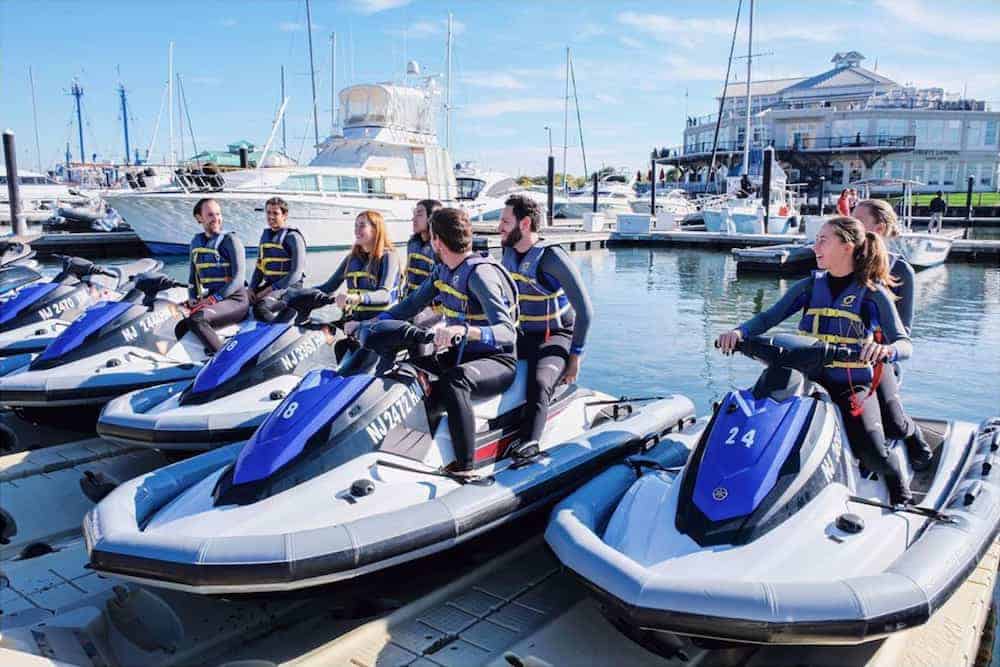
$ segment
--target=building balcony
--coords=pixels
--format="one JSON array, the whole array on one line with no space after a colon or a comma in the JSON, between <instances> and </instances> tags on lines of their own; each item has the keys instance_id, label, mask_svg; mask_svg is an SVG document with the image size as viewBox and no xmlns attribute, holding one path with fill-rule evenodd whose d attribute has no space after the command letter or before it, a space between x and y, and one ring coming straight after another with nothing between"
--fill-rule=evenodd
<instances>
[{"instance_id":1,"label":"building balcony","mask_svg":"<svg viewBox=\"0 0 1000 667\"><path fill-rule=\"evenodd\" d=\"M767 145L775 148L779 158L786 159L795 154L842 153L846 152L861 153L876 153L880 154L914 150L917 138L913 135L868 135L856 134L848 136L811 137L809 136L797 137L791 141L771 142ZM662 149L658 152L658 158L667 161L679 160L683 161L696 160L712 154L713 142L695 142L687 145ZM720 141L716 147L717 154L736 154L744 151L744 143L740 141ZM755 143L752 147L762 147Z\"/></svg>"}]
</instances>

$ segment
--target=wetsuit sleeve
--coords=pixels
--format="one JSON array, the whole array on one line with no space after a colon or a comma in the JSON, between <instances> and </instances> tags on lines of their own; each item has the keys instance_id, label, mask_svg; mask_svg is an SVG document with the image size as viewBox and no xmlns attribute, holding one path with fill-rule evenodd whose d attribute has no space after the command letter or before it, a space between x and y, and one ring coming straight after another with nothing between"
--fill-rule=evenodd
<instances>
[{"instance_id":1,"label":"wetsuit sleeve","mask_svg":"<svg viewBox=\"0 0 1000 667\"><path fill-rule=\"evenodd\" d=\"M512 349L516 345L517 334L516 327L511 316L511 306L516 298L500 271L495 269L486 271L476 268L470 276L468 284L469 293L478 300L488 321L488 325L480 325L481 339L484 343L500 348Z\"/></svg>"},{"instance_id":2,"label":"wetsuit sleeve","mask_svg":"<svg viewBox=\"0 0 1000 667\"><path fill-rule=\"evenodd\" d=\"M243 244L232 234L227 234L220 245L220 247L225 248L225 253L230 257L230 275L232 279L228 282L221 295L222 298L227 298L239 290L245 288L245 250Z\"/></svg>"},{"instance_id":3,"label":"wetsuit sleeve","mask_svg":"<svg viewBox=\"0 0 1000 667\"><path fill-rule=\"evenodd\" d=\"M911 333L913 316L915 283L915 274L914 270L910 264L906 262L901 261L897 262L896 269L893 275L901 282L898 288L899 297L895 302L896 309L898 312L903 325L907 333Z\"/></svg>"},{"instance_id":4,"label":"wetsuit sleeve","mask_svg":"<svg viewBox=\"0 0 1000 667\"><path fill-rule=\"evenodd\" d=\"M291 285L296 285L301 283L305 277L306 252L307 252L305 241L301 234L293 233L286 236L286 241L291 259L289 274L279 282L283 283L281 288L285 288Z\"/></svg>"},{"instance_id":5,"label":"wetsuit sleeve","mask_svg":"<svg viewBox=\"0 0 1000 667\"><path fill-rule=\"evenodd\" d=\"M738 327L744 338L762 334L799 312L808 304L814 278L808 277L794 284L774 305L745 322Z\"/></svg>"},{"instance_id":6,"label":"wetsuit sleeve","mask_svg":"<svg viewBox=\"0 0 1000 667\"><path fill-rule=\"evenodd\" d=\"M329 295L331 295L343 282L347 264L350 259L350 255L347 255L335 271L327 281L315 288Z\"/></svg>"},{"instance_id":7,"label":"wetsuit sleeve","mask_svg":"<svg viewBox=\"0 0 1000 667\"><path fill-rule=\"evenodd\" d=\"M388 319L399 320L409 320L430 304L438 292L434 283L437 278L437 269L435 268L427 279L422 283L418 289L411 292L403 299L387 310L379 314L375 319L382 320Z\"/></svg>"},{"instance_id":8,"label":"wetsuit sleeve","mask_svg":"<svg viewBox=\"0 0 1000 667\"><path fill-rule=\"evenodd\" d=\"M870 298L876 309L877 317L887 344L891 344L897 352L892 361L908 359L912 354L912 343L893 302L891 294L884 286L870 293Z\"/></svg>"},{"instance_id":9,"label":"wetsuit sleeve","mask_svg":"<svg viewBox=\"0 0 1000 667\"><path fill-rule=\"evenodd\" d=\"M384 306L392 303L392 295L393 287L397 285L399 274L399 261L396 252L387 252L383 257L379 283L377 289L373 290L362 295L362 303L366 305Z\"/></svg>"},{"instance_id":10,"label":"wetsuit sleeve","mask_svg":"<svg viewBox=\"0 0 1000 667\"><path fill-rule=\"evenodd\" d=\"M587 334L593 317L593 306L588 294L583 286L583 281L576 266L565 251L558 247L551 247L546 250L539 265L539 270L543 274L542 279L562 287L574 311L575 320L571 345L571 353L578 354L583 352Z\"/></svg>"},{"instance_id":11,"label":"wetsuit sleeve","mask_svg":"<svg viewBox=\"0 0 1000 667\"><path fill-rule=\"evenodd\" d=\"M263 276L261 272L259 267L255 264L253 273L250 280L249 287L251 290L255 290L259 288L263 280Z\"/></svg>"},{"instance_id":12,"label":"wetsuit sleeve","mask_svg":"<svg viewBox=\"0 0 1000 667\"><path fill-rule=\"evenodd\" d=\"M189 298L193 300L199 297L196 285L196 274L194 264L192 257L192 252L195 247L195 240L192 240L189 247L189 261L188 292Z\"/></svg>"}]
</instances>

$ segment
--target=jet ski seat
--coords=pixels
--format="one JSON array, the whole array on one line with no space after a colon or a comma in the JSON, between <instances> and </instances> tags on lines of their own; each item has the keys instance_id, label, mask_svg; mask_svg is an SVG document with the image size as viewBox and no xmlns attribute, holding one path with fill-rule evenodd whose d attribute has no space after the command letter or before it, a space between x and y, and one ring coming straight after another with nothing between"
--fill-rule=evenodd
<instances>
[{"instance_id":1,"label":"jet ski seat","mask_svg":"<svg viewBox=\"0 0 1000 667\"><path fill-rule=\"evenodd\" d=\"M794 396L814 396L826 393L819 386L797 370L785 367L772 366L765 369L753 387L753 396L759 400L768 396L777 402L782 402Z\"/></svg>"},{"instance_id":2,"label":"jet ski seat","mask_svg":"<svg viewBox=\"0 0 1000 667\"><path fill-rule=\"evenodd\" d=\"M477 421L477 432L480 420L484 421L493 419L516 408L525 402L527 379L527 361L519 360L517 364L515 380L509 388L500 395L474 400L473 405L474 411Z\"/></svg>"}]
</instances>

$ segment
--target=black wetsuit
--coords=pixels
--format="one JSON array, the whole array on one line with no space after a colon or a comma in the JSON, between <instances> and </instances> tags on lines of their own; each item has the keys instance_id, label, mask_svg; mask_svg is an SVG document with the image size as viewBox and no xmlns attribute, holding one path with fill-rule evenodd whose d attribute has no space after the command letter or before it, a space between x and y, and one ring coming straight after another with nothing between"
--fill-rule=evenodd
<instances>
[{"instance_id":1,"label":"black wetsuit","mask_svg":"<svg viewBox=\"0 0 1000 667\"><path fill-rule=\"evenodd\" d=\"M517 334L512 312L516 297L516 289L502 267L496 264L477 266L468 277L467 296L474 308L486 317L483 321L471 322L482 331L482 340L450 348L446 352L410 359L413 365L437 376L432 386L431 397L445 408L456 460L456 469L464 471L474 468L476 437L472 399L497 395L508 389L515 379ZM447 271L443 264L437 264L429 278L419 288L379 317L365 344L390 364L399 348L410 345L421 330L406 321L419 313L441 295L435 283Z\"/></svg>"},{"instance_id":2,"label":"black wetsuit","mask_svg":"<svg viewBox=\"0 0 1000 667\"><path fill-rule=\"evenodd\" d=\"M194 261L190 261L189 274L189 295L193 300L210 296L216 298L216 303L199 309L194 313L179 323L175 331L179 339L189 330L197 336L210 351L217 352L222 346L223 342L214 329L240 322L247 317L249 310L249 297L245 282L245 251L241 242L232 234L225 234L216 249L228 266L224 269L227 275L225 283L210 284L203 289L199 288L199 277ZM206 237L204 233L199 233L192 240L191 245L192 255L196 248L206 248L213 240Z\"/></svg>"},{"instance_id":3,"label":"black wetsuit","mask_svg":"<svg viewBox=\"0 0 1000 667\"><path fill-rule=\"evenodd\" d=\"M538 264L535 278L546 291L553 292L562 289L570 306L569 311L553 322L553 326L547 330L529 326L522 321L517 344L518 357L528 363L525 407L520 433L520 442L538 441L544 431L547 422L550 402L556 386L563 374L570 354L582 355L593 312L593 308L578 270L565 251L559 246L545 247ZM508 247L504 254L516 260L514 264L519 265L528 253L519 253ZM518 280L518 288L522 289L522 282Z\"/></svg>"},{"instance_id":4,"label":"black wetsuit","mask_svg":"<svg viewBox=\"0 0 1000 667\"><path fill-rule=\"evenodd\" d=\"M886 481L893 502L901 502L910 498L910 493L895 459L890 456L881 419L881 411L877 393L869 394L870 384L834 383L819 377L814 377L825 385L840 410L852 449L867 469L880 474ZM913 352L911 343L888 290L881 286L877 291L867 291L861 313L866 330L880 325L886 344L892 344L896 351L895 360L905 360ZM801 312L808 305L814 279L810 277L795 283L776 304L739 326L744 338L762 334L786 319ZM831 293L835 299L853 282L851 275L839 278L829 275L828 280ZM852 417L853 397L862 402L860 415Z\"/></svg>"}]
</instances>

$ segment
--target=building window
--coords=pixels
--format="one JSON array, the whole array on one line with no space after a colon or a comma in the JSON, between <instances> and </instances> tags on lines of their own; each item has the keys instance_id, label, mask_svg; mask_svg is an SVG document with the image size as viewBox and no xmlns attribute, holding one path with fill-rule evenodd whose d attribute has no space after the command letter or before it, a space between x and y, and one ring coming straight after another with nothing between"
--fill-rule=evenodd
<instances>
[{"instance_id":1,"label":"building window","mask_svg":"<svg viewBox=\"0 0 1000 667\"><path fill-rule=\"evenodd\" d=\"M942 185L947 186L954 186L957 170L957 163L949 162L944 164Z\"/></svg>"},{"instance_id":2,"label":"building window","mask_svg":"<svg viewBox=\"0 0 1000 667\"><path fill-rule=\"evenodd\" d=\"M986 163L988 164L981 164L979 170L979 186L992 187L993 185L995 172L997 167L993 164Z\"/></svg>"},{"instance_id":3,"label":"building window","mask_svg":"<svg viewBox=\"0 0 1000 667\"><path fill-rule=\"evenodd\" d=\"M950 147L959 147L961 144L961 139L962 121L958 120L949 120L944 122L944 128L943 145Z\"/></svg>"},{"instance_id":4,"label":"building window","mask_svg":"<svg viewBox=\"0 0 1000 667\"><path fill-rule=\"evenodd\" d=\"M936 162L928 165L927 185L939 185L941 180L941 164Z\"/></svg>"},{"instance_id":5,"label":"building window","mask_svg":"<svg viewBox=\"0 0 1000 667\"><path fill-rule=\"evenodd\" d=\"M911 165L911 179L922 184L926 183L925 178L925 163L921 162L913 162Z\"/></svg>"},{"instance_id":6,"label":"building window","mask_svg":"<svg viewBox=\"0 0 1000 667\"><path fill-rule=\"evenodd\" d=\"M890 164L891 166L890 177L894 179L901 179L904 177L905 167L905 162L901 161L891 161Z\"/></svg>"},{"instance_id":7,"label":"building window","mask_svg":"<svg viewBox=\"0 0 1000 667\"><path fill-rule=\"evenodd\" d=\"M975 148L983 145L984 135L984 123L981 121L970 121L967 123L966 142L966 148Z\"/></svg>"},{"instance_id":8,"label":"building window","mask_svg":"<svg viewBox=\"0 0 1000 667\"><path fill-rule=\"evenodd\" d=\"M985 129L983 141L983 145L988 146L996 146L998 142L998 120L987 120L985 124Z\"/></svg>"},{"instance_id":9,"label":"building window","mask_svg":"<svg viewBox=\"0 0 1000 667\"><path fill-rule=\"evenodd\" d=\"M830 171L829 180L831 184L839 184L843 183L844 175L844 167L842 162L835 161L830 164Z\"/></svg>"}]
</instances>

